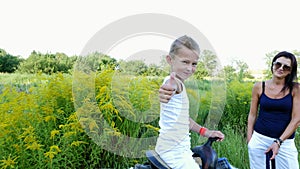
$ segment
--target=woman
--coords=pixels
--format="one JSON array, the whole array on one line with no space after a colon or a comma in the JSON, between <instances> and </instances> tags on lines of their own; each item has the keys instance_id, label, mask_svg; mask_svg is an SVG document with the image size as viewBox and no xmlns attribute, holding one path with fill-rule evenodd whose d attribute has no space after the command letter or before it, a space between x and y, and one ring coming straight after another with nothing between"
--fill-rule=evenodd
<instances>
[{"instance_id":1,"label":"woman","mask_svg":"<svg viewBox=\"0 0 300 169\"><path fill-rule=\"evenodd\" d=\"M251 169L265 169L269 162L267 158L267 154L271 153L270 160L275 159L275 167L282 169L299 169L298 154L294 140L296 130L300 123L300 88L298 83L294 82L297 77L297 62L295 56L288 52L284 51L279 53L273 58L271 67L272 77L271 79L261 82L255 83L252 92L252 97L248 121L247 142Z\"/></svg>"}]
</instances>

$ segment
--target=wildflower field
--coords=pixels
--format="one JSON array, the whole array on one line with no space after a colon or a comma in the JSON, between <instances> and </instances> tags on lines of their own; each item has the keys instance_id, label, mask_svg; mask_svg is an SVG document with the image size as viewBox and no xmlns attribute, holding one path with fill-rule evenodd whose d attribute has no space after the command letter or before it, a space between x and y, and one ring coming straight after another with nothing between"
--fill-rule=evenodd
<instances>
[{"instance_id":1,"label":"wildflower field","mask_svg":"<svg viewBox=\"0 0 300 169\"><path fill-rule=\"evenodd\" d=\"M159 102L157 98L158 90L163 79L143 77L117 76L113 70L108 70L93 74L76 74L78 78L74 80L74 75L57 73L51 75L39 74L0 74L0 168L113 168L129 168L138 163L147 162L144 156L145 150L153 148L153 144L158 133ZM251 90L253 82L242 82L232 81L226 85L226 93L225 98L221 98L220 102L224 103L222 114L218 114L210 119L220 118L217 126L211 126L223 131L226 135L226 139L222 142L214 143L213 147L218 153L218 157L226 157L231 164L239 168L249 168L246 140L246 121L249 109ZM211 81L198 81L196 90L188 90L189 97L196 98L190 103L197 106L192 106L192 110L196 113L196 121L203 125L213 107L211 101L216 92L211 87ZM192 133L192 146L201 144L207 140ZM300 151L300 138L299 129L296 135L296 145ZM93 83L89 83L89 77L93 77ZM131 138L140 138L139 140Z\"/></svg>"}]
</instances>

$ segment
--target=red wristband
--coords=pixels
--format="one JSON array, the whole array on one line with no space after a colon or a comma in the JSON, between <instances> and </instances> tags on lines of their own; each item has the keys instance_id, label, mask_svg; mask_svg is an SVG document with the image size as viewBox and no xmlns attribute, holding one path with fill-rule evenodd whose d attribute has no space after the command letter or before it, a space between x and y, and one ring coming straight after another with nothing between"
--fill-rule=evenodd
<instances>
[{"instance_id":1,"label":"red wristband","mask_svg":"<svg viewBox=\"0 0 300 169\"><path fill-rule=\"evenodd\" d=\"M199 133L201 136L204 136L207 130L207 128L203 127L201 127Z\"/></svg>"}]
</instances>

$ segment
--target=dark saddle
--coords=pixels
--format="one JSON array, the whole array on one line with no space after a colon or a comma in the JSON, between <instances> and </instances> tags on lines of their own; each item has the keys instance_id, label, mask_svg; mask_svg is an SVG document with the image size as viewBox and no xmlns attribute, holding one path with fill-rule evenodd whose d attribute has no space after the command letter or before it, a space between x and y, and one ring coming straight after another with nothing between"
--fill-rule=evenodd
<instances>
[{"instance_id":1,"label":"dark saddle","mask_svg":"<svg viewBox=\"0 0 300 169\"><path fill-rule=\"evenodd\" d=\"M160 157L155 150L149 150L147 151L146 152L146 156L150 162L151 166L151 169L170 169L172 168L168 166Z\"/></svg>"},{"instance_id":2,"label":"dark saddle","mask_svg":"<svg viewBox=\"0 0 300 169\"><path fill-rule=\"evenodd\" d=\"M170 169L172 168L168 166L160 157L158 153L154 150L150 150L146 151L146 156L148 160L149 161L143 164L136 164L134 168L135 169Z\"/></svg>"},{"instance_id":3,"label":"dark saddle","mask_svg":"<svg viewBox=\"0 0 300 169\"><path fill-rule=\"evenodd\" d=\"M200 158L200 163L202 167L202 169L213 169L217 168L218 158L217 153L213 149L211 144L219 138L209 138L206 143L200 146L197 146L192 149L193 154L194 152L193 156L195 159ZM148 159L149 163L141 164L137 164L135 167L135 169L171 169L164 161L164 160L160 158L159 154L154 150L149 150L147 151L146 152L146 156Z\"/></svg>"}]
</instances>

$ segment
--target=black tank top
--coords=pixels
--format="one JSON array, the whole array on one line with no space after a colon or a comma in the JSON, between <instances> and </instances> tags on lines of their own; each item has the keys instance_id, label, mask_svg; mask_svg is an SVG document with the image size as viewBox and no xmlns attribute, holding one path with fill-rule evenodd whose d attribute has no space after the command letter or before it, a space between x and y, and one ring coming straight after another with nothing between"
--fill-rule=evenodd
<instances>
[{"instance_id":1,"label":"black tank top","mask_svg":"<svg viewBox=\"0 0 300 169\"><path fill-rule=\"evenodd\" d=\"M276 99L270 98L266 95L265 94L265 82L262 83L262 88L263 90L259 100L259 112L257 120L254 127L254 130L259 133L269 137L275 138L279 138L285 130L291 120L293 101L292 95L292 91L290 90L289 94L285 96L282 98ZM294 138L295 134L295 132L288 138L290 139Z\"/></svg>"}]
</instances>

